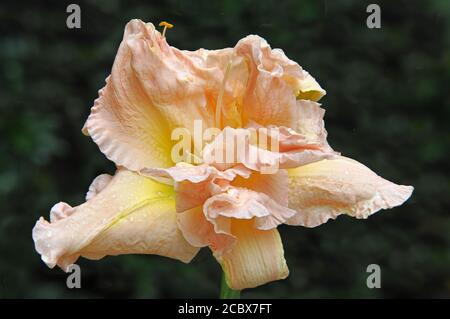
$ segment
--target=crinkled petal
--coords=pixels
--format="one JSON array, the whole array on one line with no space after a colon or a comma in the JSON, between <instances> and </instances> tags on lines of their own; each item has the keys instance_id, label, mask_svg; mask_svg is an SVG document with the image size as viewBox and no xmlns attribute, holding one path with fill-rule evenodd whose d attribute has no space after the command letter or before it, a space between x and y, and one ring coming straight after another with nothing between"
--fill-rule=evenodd
<instances>
[{"instance_id":1,"label":"crinkled petal","mask_svg":"<svg viewBox=\"0 0 450 319\"><path fill-rule=\"evenodd\" d=\"M386 209L401 205L411 196L414 187L398 185L382 178L365 166L358 162L344 157L340 157L332 160L324 160L288 170L289 178L289 207L298 211L295 215L287 221L287 224L315 227L337 217L343 213L357 218L366 218L381 209Z\"/></svg>"},{"instance_id":2,"label":"crinkled petal","mask_svg":"<svg viewBox=\"0 0 450 319\"><path fill-rule=\"evenodd\" d=\"M60 205L62 209L71 212L62 218L53 217L50 224L41 217L36 224L33 230L33 237L36 249L41 255L43 261L50 267L57 265L64 269L75 261L80 256L95 259L108 255L113 255L133 253L148 254L156 254L173 258L186 262L190 261L195 255L198 249L188 244L183 237L177 226L173 188L124 169L119 169L108 185L99 193L82 205L72 208L65 204Z\"/></svg>"},{"instance_id":3,"label":"crinkled petal","mask_svg":"<svg viewBox=\"0 0 450 319\"><path fill-rule=\"evenodd\" d=\"M63 219L71 215L74 211L74 210L71 206L64 202L59 202L52 207L50 211L50 222L54 222L58 220Z\"/></svg>"},{"instance_id":4,"label":"crinkled petal","mask_svg":"<svg viewBox=\"0 0 450 319\"><path fill-rule=\"evenodd\" d=\"M194 165L184 162L180 162L174 166L166 169L156 168L145 168L140 171L140 173L146 176L153 177L172 178L175 182L188 181L194 183L198 183L206 180L212 176L231 181L238 175L249 177L250 171L244 167L238 166L222 171L221 171L214 167L206 164L198 165Z\"/></svg>"},{"instance_id":5,"label":"crinkled petal","mask_svg":"<svg viewBox=\"0 0 450 319\"><path fill-rule=\"evenodd\" d=\"M148 42L136 38L132 38L126 42L132 52L131 63L132 69L148 95L153 105L168 122L170 129L178 127L186 128L193 133L194 120L203 120L203 127L212 127L214 111L209 99L209 85L217 86L220 80L215 76L211 76L212 70L203 69L181 51L166 44L165 39L161 40L161 51L150 46Z\"/></svg>"},{"instance_id":6,"label":"crinkled petal","mask_svg":"<svg viewBox=\"0 0 450 319\"><path fill-rule=\"evenodd\" d=\"M90 135L105 155L117 165L136 171L146 167L169 167L173 165L171 154L172 147L171 134L174 128L181 127L193 132L194 120L201 120L205 129L213 126L215 100L222 78L223 70L218 58L215 65L213 62L205 63L205 55L210 56L210 61L214 61L213 55L227 55L224 50L192 53L186 53L168 45L166 41L150 22L146 24L139 20L132 20L127 25L111 73L104 88L99 91L99 96L83 129L84 133Z\"/></svg>"},{"instance_id":7,"label":"crinkled petal","mask_svg":"<svg viewBox=\"0 0 450 319\"><path fill-rule=\"evenodd\" d=\"M237 187L249 189L258 192L265 194L278 203L286 207L288 206L288 194L289 180L287 170L281 169L273 174L262 174L258 172L253 172L249 177L245 178L238 176L232 181L232 185Z\"/></svg>"},{"instance_id":8,"label":"crinkled petal","mask_svg":"<svg viewBox=\"0 0 450 319\"><path fill-rule=\"evenodd\" d=\"M105 87L99 91L99 97L95 102L84 128L104 154L117 165L126 167L131 170L137 170L144 166L151 166L166 167L171 165L170 151L172 146L170 138L170 129L167 121L153 104L150 98L151 93L146 91L132 66L132 59L146 59L145 55L131 50L129 43L132 39L138 39L150 46L158 46L162 40L151 24L147 25L138 20L132 20L126 27L124 37L117 54L112 70L111 75L107 78Z\"/></svg>"},{"instance_id":9,"label":"crinkled petal","mask_svg":"<svg viewBox=\"0 0 450 319\"><path fill-rule=\"evenodd\" d=\"M251 174L250 170L241 165L237 165L222 172L215 167L204 164L195 166L187 163L181 162L175 166L167 169L153 169L147 168L141 170L141 174L158 179L165 179L169 178L175 182L174 186L176 193L176 206L178 212L182 212L203 204L207 198L216 193L226 190L232 180L239 176L243 178L248 178Z\"/></svg>"},{"instance_id":10,"label":"crinkled petal","mask_svg":"<svg viewBox=\"0 0 450 319\"><path fill-rule=\"evenodd\" d=\"M207 220L214 224L216 232L224 231L229 232L228 220L224 220L223 218L243 219L248 220L252 219L255 227L262 230L272 229L283 223L288 219L293 216L296 212L280 204L265 194L254 191L249 189L237 187L229 187L227 191L213 196L207 199L202 207Z\"/></svg>"},{"instance_id":11,"label":"crinkled petal","mask_svg":"<svg viewBox=\"0 0 450 319\"><path fill-rule=\"evenodd\" d=\"M224 231L220 231L216 232L214 229L214 225L205 218L202 206L198 206L178 214L177 213L178 225L187 241L194 247L204 247L208 246L215 250L224 250L231 246L235 241L235 237L231 234Z\"/></svg>"},{"instance_id":12,"label":"crinkled petal","mask_svg":"<svg viewBox=\"0 0 450 319\"><path fill-rule=\"evenodd\" d=\"M236 241L230 250L224 252L220 251L213 251L216 258L221 265L225 275L227 285L234 290L239 290L256 287L272 281L283 279L287 277L289 273L284 256L284 252L282 242L277 229L265 230L255 229L251 223L244 221L233 221L231 228L232 234L236 237Z\"/></svg>"},{"instance_id":13,"label":"crinkled petal","mask_svg":"<svg viewBox=\"0 0 450 319\"><path fill-rule=\"evenodd\" d=\"M323 119L325 112L325 110L321 108L319 103L313 101L305 100L298 100L296 106L295 123L292 127L296 132L305 137L309 142L321 145L325 149L331 149L327 141L327 132L325 128L325 124Z\"/></svg>"},{"instance_id":14,"label":"crinkled petal","mask_svg":"<svg viewBox=\"0 0 450 319\"><path fill-rule=\"evenodd\" d=\"M317 140L311 141L305 136L291 129L284 127L264 127L258 126L251 124L254 126L244 129L235 129L227 126L212 142L206 145L203 151L203 161L208 164L223 170L238 164L242 164L249 169L266 173L276 173L278 169L291 168L328 158L334 158L337 154L326 144L320 144Z\"/></svg>"},{"instance_id":15,"label":"crinkled petal","mask_svg":"<svg viewBox=\"0 0 450 319\"><path fill-rule=\"evenodd\" d=\"M213 51L202 49L192 52L182 51L192 58L206 69L215 68L214 74L219 77L209 83L215 86L209 88L215 93L210 95L211 101L214 106L215 119L214 117L215 127L222 128L226 126L237 127L242 127L242 112L243 98L248 85L249 73L249 69L245 58L235 55L232 48ZM221 84L215 87L219 83Z\"/></svg>"},{"instance_id":16,"label":"crinkled petal","mask_svg":"<svg viewBox=\"0 0 450 319\"><path fill-rule=\"evenodd\" d=\"M108 174L101 174L95 178L89 187L88 192L87 192L85 197L86 201L87 201L91 199L96 195L102 191L110 182L112 179L114 177Z\"/></svg>"},{"instance_id":17,"label":"crinkled petal","mask_svg":"<svg viewBox=\"0 0 450 319\"><path fill-rule=\"evenodd\" d=\"M304 71L297 63L287 58L281 49L271 49L267 42L261 37L254 35L250 35L239 41L234 49L236 55L241 56L246 58L250 71L246 92L243 101L243 117L244 125L249 122L253 121L265 126L269 125L286 126L291 127L293 118L292 115L296 102L297 97L304 99L318 100L326 93L308 72Z\"/></svg>"}]
</instances>

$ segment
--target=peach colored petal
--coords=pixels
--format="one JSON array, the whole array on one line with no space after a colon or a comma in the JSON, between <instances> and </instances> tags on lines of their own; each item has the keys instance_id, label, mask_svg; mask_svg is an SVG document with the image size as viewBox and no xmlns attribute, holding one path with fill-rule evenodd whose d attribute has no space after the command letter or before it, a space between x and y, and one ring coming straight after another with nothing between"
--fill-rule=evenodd
<instances>
[{"instance_id":1,"label":"peach colored petal","mask_svg":"<svg viewBox=\"0 0 450 319\"><path fill-rule=\"evenodd\" d=\"M170 131L167 121L153 105L148 92L145 91L132 66L133 53L128 43L133 39L139 39L153 47L158 47L162 41L160 36L151 24L146 24L138 20L133 20L128 23L113 66L111 74L106 80L106 86L99 91L99 97L95 102L84 128L105 155L117 165L125 167L132 170L136 170L145 165L166 167L171 165L170 151L172 144L170 137ZM145 60L145 55L139 57Z\"/></svg>"},{"instance_id":2,"label":"peach colored petal","mask_svg":"<svg viewBox=\"0 0 450 319\"><path fill-rule=\"evenodd\" d=\"M183 235L190 244L195 247L203 247L208 246L215 250L224 250L231 246L235 241L235 237L229 233L223 232L216 232L212 223L207 220L204 215L202 206L198 206L187 211L177 214L178 225Z\"/></svg>"},{"instance_id":3,"label":"peach colored petal","mask_svg":"<svg viewBox=\"0 0 450 319\"><path fill-rule=\"evenodd\" d=\"M343 213L357 218L366 218L381 209L388 209L402 204L412 195L413 187L409 186L397 185L380 177L361 163L344 157L340 157L332 160L324 160L288 170L289 178L289 207L298 211L295 215L287 221L287 224L315 227L337 217Z\"/></svg>"},{"instance_id":4,"label":"peach colored petal","mask_svg":"<svg viewBox=\"0 0 450 319\"><path fill-rule=\"evenodd\" d=\"M239 176L245 179L249 177L251 173L248 169L241 165L237 165L222 172L215 167L204 164L195 166L187 163L182 162L173 167L166 169L152 169L146 168L141 170L141 174L158 179L164 179L169 178L175 181L176 202L177 212L181 212L203 204L205 200L213 194L226 190L231 181Z\"/></svg>"},{"instance_id":5,"label":"peach colored petal","mask_svg":"<svg viewBox=\"0 0 450 319\"><path fill-rule=\"evenodd\" d=\"M202 120L204 128L213 127L215 100L223 75L220 62L204 62L204 60L214 61L214 55L219 60L222 55L227 56L226 50L190 53L171 47L150 22L146 24L139 20L133 20L128 23L112 69L111 75L106 81L106 86L99 91L99 97L95 102L90 115L83 129L84 133L90 135L105 155L117 165L136 171L145 167L172 167L171 152L172 144L171 133L174 128L183 127L193 131L194 119Z\"/></svg>"},{"instance_id":6,"label":"peach colored petal","mask_svg":"<svg viewBox=\"0 0 450 319\"><path fill-rule=\"evenodd\" d=\"M210 50L202 48L194 51L182 50L180 51L188 57L197 65L203 69L208 70L222 70L222 72L225 70L227 65L233 57L233 48L227 48L215 50ZM218 75L217 80L223 77L223 73ZM221 82L219 81L213 83L218 84ZM218 87L214 88L218 90Z\"/></svg>"},{"instance_id":7,"label":"peach colored petal","mask_svg":"<svg viewBox=\"0 0 450 319\"><path fill-rule=\"evenodd\" d=\"M249 75L249 69L245 58L233 56L230 60L226 70L229 70L224 75L222 81L223 97L221 98L219 89L218 99L216 102L216 108L220 107L221 119L218 123L216 120L216 126L221 129L226 126L237 127L243 127L243 121L242 114L244 101L243 100L248 87Z\"/></svg>"},{"instance_id":8,"label":"peach colored petal","mask_svg":"<svg viewBox=\"0 0 450 319\"><path fill-rule=\"evenodd\" d=\"M209 246L225 273L227 282L230 287L237 290L255 287L271 281L287 278L288 272L281 241L276 227L270 230L260 230L255 228L254 221L231 218L220 216L212 223L205 218L202 207L197 207L182 213L178 214L178 224L186 239L191 245L198 247Z\"/></svg>"},{"instance_id":9,"label":"peach colored petal","mask_svg":"<svg viewBox=\"0 0 450 319\"><path fill-rule=\"evenodd\" d=\"M85 197L86 201L87 201L91 199L96 195L102 191L110 182L112 179L114 177L108 174L101 174L95 178L89 187L88 192L87 192Z\"/></svg>"},{"instance_id":10,"label":"peach colored petal","mask_svg":"<svg viewBox=\"0 0 450 319\"><path fill-rule=\"evenodd\" d=\"M227 285L234 290L239 290L256 287L272 281L283 279L287 277L289 273L284 256L283 246L277 229L265 230L256 229L247 221L234 221L231 227L231 231L237 239L235 243L230 250L224 252L220 251L213 251L216 258L221 265L225 274Z\"/></svg>"},{"instance_id":11,"label":"peach colored petal","mask_svg":"<svg viewBox=\"0 0 450 319\"><path fill-rule=\"evenodd\" d=\"M164 38L160 40L160 47L153 48L149 42L136 38L131 38L127 42L132 54L130 62L137 78L148 95L153 105L167 121L171 129L178 127L188 128L192 132L195 119L202 120L205 127L213 127L213 112L212 105L208 104L208 85L213 85L207 81L220 80L216 77L209 77L211 70L205 70L194 64L194 61L175 48L169 46Z\"/></svg>"},{"instance_id":12,"label":"peach colored petal","mask_svg":"<svg viewBox=\"0 0 450 319\"><path fill-rule=\"evenodd\" d=\"M251 137L256 128L260 128L255 124L251 124L254 126L246 129L235 129L227 126L212 142L206 145L203 151L203 161L208 164L216 167L222 171L239 163L252 170L273 173L278 169L291 168L328 158L334 158L337 154L326 144L320 144L316 141L310 141L307 137L295 132L294 130L284 127L268 127L268 129L277 129L276 131L270 130L268 135L267 142L268 148L264 148L260 145L253 142ZM276 138L280 143L274 145L278 146L278 151L273 149L271 141ZM257 131L257 136L263 136Z\"/></svg>"},{"instance_id":13,"label":"peach colored petal","mask_svg":"<svg viewBox=\"0 0 450 319\"><path fill-rule=\"evenodd\" d=\"M235 167L224 171L220 171L214 167L206 164L198 165L194 165L184 162L180 162L174 166L166 169L156 168L145 168L140 171L141 174L151 177L164 177L162 178L171 177L175 182L188 181L194 183L198 183L206 180L210 177L213 176L231 181L238 175L249 177L250 171L244 167L240 166Z\"/></svg>"},{"instance_id":14,"label":"peach colored petal","mask_svg":"<svg viewBox=\"0 0 450 319\"><path fill-rule=\"evenodd\" d=\"M266 230L274 228L283 223L288 219L292 217L296 212L280 204L265 194L254 191L249 189L236 187L229 187L225 192L217 194L207 199L202 207L207 220L213 223L216 233L224 232L228 234L229 222L222 218L243 219L248 220L253 219L254 227L262 230Z\"/></svg>"},{"instance_id":15,"label":"peach colored petal","mask_svg":"<svg viewBox=\"0 0 450 319\"><path fill-rule=\"evenodd\" d=\"M215 177L212 177L204 181L197 183L193 183L186 180L175 183L176 201L176 206L177 212L183 212L185 211L203 204L212 194L219 192L223 189L228 187L229 183L228 182L222 183L217 184L217 181Z\"/></svg>"},{"instance_id":16,"label":"peach colored petal","mask_svg":"<svg viewBox=\"0 0 450 319\"><path fill-rule=\"evenodd\" d=\"M327 139L327 132L325 128L325 124L323 119L325 112L325 110L321 108L319 103L313 101L305 100L298 100L296 107L295 122L292 128L297 132L303 136L312 143L320 144L322 148L331 150L331 148L328 144Z\"/></svg>"},{"instance_id":17,"label":"peach colored petal","mask_svg":"<svg viewBox=\"0 0 450 319\"><path fill-rule=\"evenodd\" d=\"M215 127L222 128L226 126L237 127L242 126L242 121L241 114L243 97L247 88L249 76L249 69L245 58L235 55L232 47L220 50L210 50L200 49L194 52L186 51L181 51L194 60L196 64L205 69L215 70L213 74L216 76L215 81L209 82L210 86L211 92L215 92L210 97L215 108L215 113L219 112L220 116L220 120L215 122ZM218 106L220 110L216 109Z\"/></svg>"},{"instance_id":18,"label":"peach colored petal","mask_svg":"<svg viewBox=\"0 0 450 319\"><path fill-rule=\"evenodd\" d=\"M287 58L283 51L279 49L271 49L267 42L259 36L254 35L250 35L239 41L234 49L236 55L241 56L246 58L250 72L246 93L243 100L243 115L244 125L250 121L254 121L264 126L272 124L279 126L283 125L291 128L292 116L291 112L294 110L297 96L303 99L307 99L318 100L326 93L308 72L304 71L297 63Z\"/></svg>"},{"instance_id":19,"label":"peach colored petal","mask_svg":"<svg viewBox=\"0 0 450 319\"><path fill-rule=\"evenodd\" d=\"M71 215L74 211L72 207L66 203L64 202L59 202L52 207L50 211L50 222L54 222L58 220L63 219Z\"/></svg>"},{"instance_id":20,"label":"peach colored petal","mask_svg":"<svg viewBox=\"0 0 450 319\"><path fill-rule=\"evenodd\" d=\"M124 169L119 169L111 181L102 191L82 205L72 208L65 204L60 204L58 209L71 212L57 219L54 214L50 224L41 217L36 224L33 230L33 237L36 249L41 255L44 262L50 267L57 265L64 269L69 265L75 262L79 256L96 259L109 255L125 254L129 253L156 254L173 258L188 262L194 257L198 250L187 243L177 227L173 188Z\"/></svg>"},{"instance_id":21,"label":"peach colored petal","mask_svg":"<svg viewBox=\"0 0 450 319\"><path fill-rule=\"evenodd\" d=\"M289 180L287 170L281 169L273 174L262 174L258 172L253 172L249 177L245 178L238 176L231 182L232 186L249 189L265 194L278 203L283 206L288 207L288 194Z\"/></svg>"}]
</instances>

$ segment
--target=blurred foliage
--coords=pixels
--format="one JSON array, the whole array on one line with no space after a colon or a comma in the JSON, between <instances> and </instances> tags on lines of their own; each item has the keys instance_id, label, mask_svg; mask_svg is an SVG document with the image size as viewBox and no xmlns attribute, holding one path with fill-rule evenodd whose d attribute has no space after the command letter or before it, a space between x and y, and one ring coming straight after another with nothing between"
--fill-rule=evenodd
<instances>
[{"instance_id":1,"label":"blurred foliage","mask_svg":"<svg viewBox=\"0 0 450 319\"><path fill-rule=\"evenodd\" d=\"M364 222L343 216L318 228L281 227L290 274L288 279L243 292L243 297L286 297L290 298L331 297L450 297L450 183L449 179L450 119L450 1L374 1L382 7L382 29L366 28L366 7L371 1L346 0L332 1L196 1L168 0L162 1L70 1L80 4L82 11L82 29L66 29L67 1L2 1L0 7L0 297L52 298L109 297L216 297L219 289L220 269L206 248L188 265L158 256L132 255L106 258L100 261L79 260L82 270L82 289L69 290L65 284L66 276L60 269L48 270L34 250L31 230L39 216L47 216L51 206L61 200L75 205L84 201L84 193L94 177L101 173L114 171L114 167L80 130L112 64L126 22L134 17L155 23L166 19L176 25L168 34L171 45L184 49L232 47L241 37L252 33L262 35L274 47L283 48L287 55L313 74L329 94L323 99L330 144L345 155L361 161L384 177L399 183L416 186L414 194L404 206L379 213ZM382 266L382 289L366 288L366 266L372 262Z\"/></svg>"}]
</instances>

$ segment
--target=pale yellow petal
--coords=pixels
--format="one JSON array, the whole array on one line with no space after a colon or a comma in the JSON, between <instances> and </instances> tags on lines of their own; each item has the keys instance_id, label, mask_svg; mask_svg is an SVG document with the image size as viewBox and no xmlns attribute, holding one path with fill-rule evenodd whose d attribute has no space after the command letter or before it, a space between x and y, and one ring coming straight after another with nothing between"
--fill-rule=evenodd
<instances>
[{"instance_id":1,"label":"pale yellow petal","mask_svg":"<svg viewBox=\"0 0 450 319\"><path fill-rule=\"evenodd\" d=\"M277 229L265 230L256 230L250 222L242 221L234 221L231 227L232 234L237 237L236 241L231 249L223 253L219 251L213 253L222 267L225 274L227 285L234 290L240 290L248 288L253 288L269 282L286 278L289 273L284 256L284 252L282 242Z\"/></svg>"},{"instance_id":2,"label":"pale yellow petal","mask_svg":"<svg viewBox=\"0 0 450 319\"><path fill-rule=\"evenodd\" d=\"M50 267L57 265L65 269L80 256L97 259L107 255L113 255L130 253L151 254L156 254L173 258L188 262L195 256L197 249L188 244L177 227L174 194L173 188L124 169L119 169L108 185L94 197L82 205L72 208L62 205L61 209L69 211L63 218L52 218L51 224L41 217L32 231L36 249L42 256L43 261Z\"/></svg>"},{"instance_id":3,"label":"pale yellow petal","mask_svg":"<svg viewBox=\"0 0 450 319\"><path fill-rule=\"evenodd\" d=\"M188 263L195 255L198 250L188 244L182 236L176 225L176 220L177 216L173 199L163 199L154 201L143 207L137 209L127 216L119 219L100 234L86 247L81 251L81 255L90 259L99 259L109 255L132 254L155 254L177 259Z\"/></svg>"},{"instance_id":4,"label":"pale yellow petal","mask_svg":"<svg viewBox=\"0 0 450 319\"><path fill-rule=\"evenodd\" d=\"M289 207L296 210L297 214L287 221L287 224L315 227L337 217L343 213L357 218L366 218L381 209L386 209L401 205L411 196L414 187L398 185L382 178L365 166L358 162L344 157L340 157L332 160L324 160L288 170L290 183L289 188Z\"/></svg>"},{"instance_id":5,"label":"pale yellow petal","mask_svg":"<svg viewBox=\"0 0 450 319\"><path fill-rule=\"evenodd\" d=\"M318 83L308 72L304 71L302 79L296 79L296 83L298 88L297 99L309 100L314 101L319 101L325 94L326 96L326 91L323 89L321 87Z\"/></svg>"}]
</instances>

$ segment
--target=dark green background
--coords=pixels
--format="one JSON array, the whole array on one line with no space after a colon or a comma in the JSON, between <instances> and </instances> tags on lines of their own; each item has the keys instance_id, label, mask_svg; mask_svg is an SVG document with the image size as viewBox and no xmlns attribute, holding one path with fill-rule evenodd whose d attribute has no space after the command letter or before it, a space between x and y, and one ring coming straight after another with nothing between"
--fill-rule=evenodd
<instances>
[{"instance_id":1,"label":"dark green background","mask_svg":"<svg viewBox=\"0 0 450 319\"><path fill-rule=\"evenodd\" d=\"M361 161L385 178L416 187L412 197L404 206L376 214L366 221L343 217L317 228L281 227L290 274L288 279L243 292L243 297L285 297L289 298L334 297L450 297L450 189L448 160L450 141L449 129L450 111L450 1L198 1L71 1L82 5L82 27L79 31L66 29L66 3L62 1L1 1L0 9L0 297L52 298L57 297L216 297L219 289L220 269L206 248L188 265L158 256L132 255L106 258L100 261L79 260L82 271L82 289L66 289L66 275L59 269L48 269L34 250L31 230L39 216L48 216L51 205L62 200L74 205L84 202L84 194L93 178L100 173L114 171L114 167L80 130L113 62L126 22L134 17L154 23L167 19L176 25L168 34L169 43L179 48L194 49L201 47L213 49L231 46L247 34L256 33L267 39L272 46L281 48L315 77L328 93L323 101L330 144L345 155ZM366 28L366 5L371 2L380 3L382 10L382 29ZM366 288L366 266L374 262L382 267L382 289Z\"/></svg>"}]
</instances>

